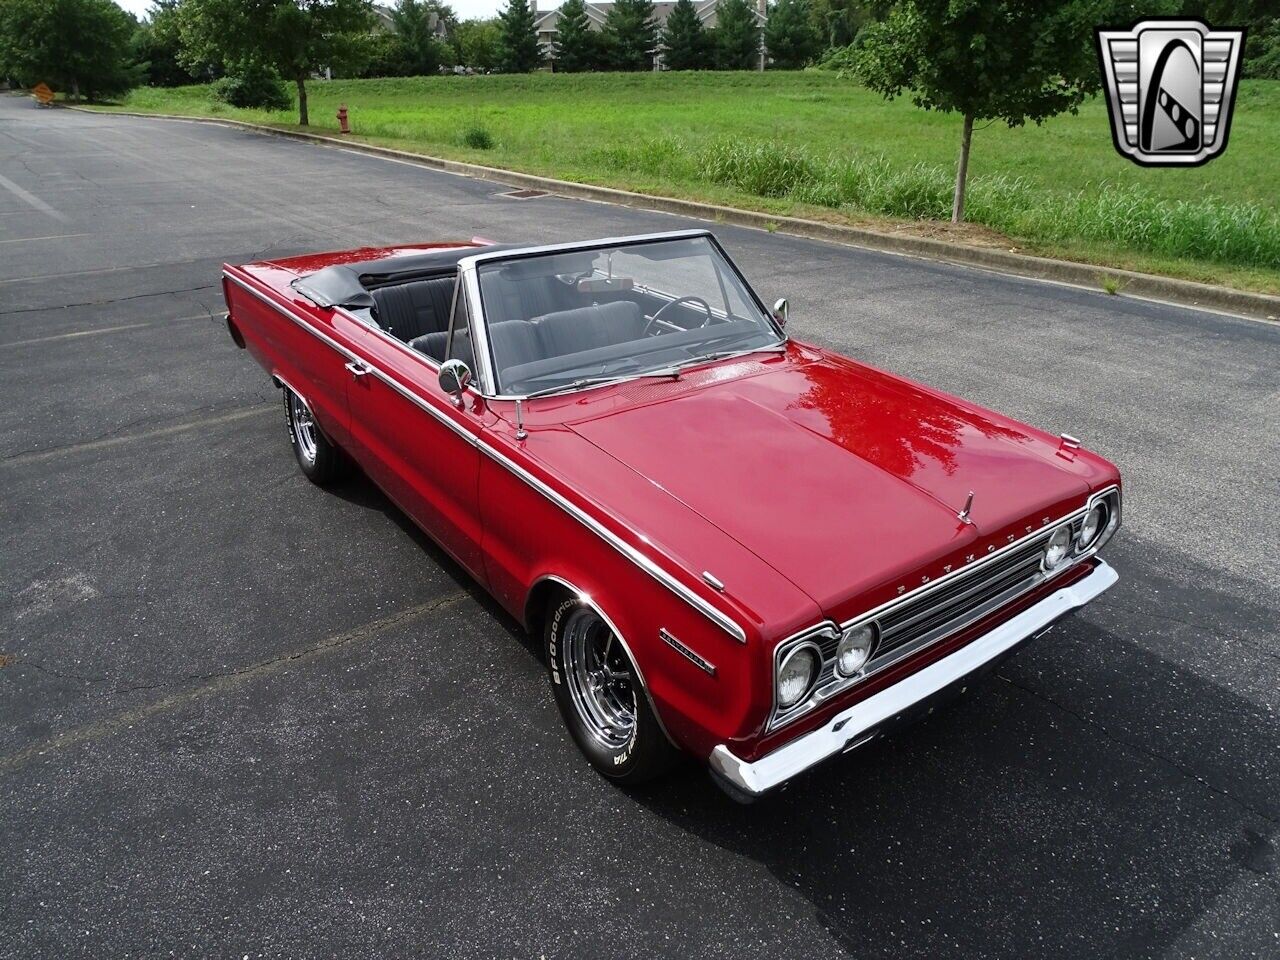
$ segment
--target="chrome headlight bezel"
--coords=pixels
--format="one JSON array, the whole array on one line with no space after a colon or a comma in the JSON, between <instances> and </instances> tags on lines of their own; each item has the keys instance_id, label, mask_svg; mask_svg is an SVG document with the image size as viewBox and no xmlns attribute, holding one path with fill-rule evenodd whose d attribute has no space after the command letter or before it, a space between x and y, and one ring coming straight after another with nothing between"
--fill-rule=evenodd
<instances>
[{"instance_id":1,"label":"chrome headlight bezel","mask_svg":"<svg viewBox=\"0 0 1280 960\"><path fill-rule=\"evenodd\" d=\"M1045 573L1052 573L1059 570L1075 556L1075 540L1070 523L1065 523L1060 525L1054 530L1045 544L1041 565L1042 569Z\"/></svg>"},{"instance_id":2,"label":"chrome headlight bezel","mask_svg":"<svg viewBox=\"0 0 1280 960\"><path fill-rule=\"evenodd\" d=\"M1091 502L1082 519L1080 530L1075 539L1074 549L1077 554L1082 554L1093 548L1110 522L1111 512L1109 503L1104 497ZM1092 521L1093 529L1089 530ZM1096 521L1090 520L1096 516Z\"/></svg>"},{"instance_id":3,"label":"chrome headlight bezel","mask_svg":"<svg viewBox=\"0 0 1280 960\"><path fill-rule=\"evenodd\" d=\"M1087 547L1083 548L1081 552L1097 552L1112 538L1121 525L1122 507L1121 490L1117 487L1112 487L1091 498L1088 505L1090 509L1097 505L1102 504L1106 511L1105 520L1099 532L1094 539L1093 543Z\"/></svg>"},{"instance_id":4,"label":"chrome headlight bezel","mask_svg":"<svg viewBox=\"0 0 1280 960\"><path fill-rule=\"evenodd\" d=\"M874 658L880 637L879 625L872 620L846 628L842 633L835 650L833 669L835 676L841 679L852 679L860 675L870 661ZM852 670L846 669L843 664L843 653L855 637L866 639L865 654Z\"/></svg>"},{"instance_id":5,"label":"chrome headlight bezel","mask_svg":"<svg viewBox=\"0 0 1280 960\"><path fill-rule=\"evenodd\" d=\"M821 671L823 660L821 648L814 642L810 641L795 645L779 660L774 679L774 692L776 707L781 711L792 710L805 702L812 692ZM788 667L802 654L807 654L810 663L807 681L799 695L789 700L783 698L782 682Z\"/></svg>"}]
</instances>

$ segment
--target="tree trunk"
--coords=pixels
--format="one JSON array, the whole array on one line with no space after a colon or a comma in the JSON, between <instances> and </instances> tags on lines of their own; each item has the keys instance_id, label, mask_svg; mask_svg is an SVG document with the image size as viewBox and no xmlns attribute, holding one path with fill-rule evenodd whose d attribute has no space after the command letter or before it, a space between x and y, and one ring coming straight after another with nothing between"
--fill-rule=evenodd
<instances>
[{"instance_id":1,"label":"tree trunk","mask_svg":"<svg viewBox=\"0 0 1280 960\"><path fill-rule=\"evenodd\" d=\"M298 93L299 117L299 124L303 126L309 125L309 119L307 97L307 93L305 85L305 76L301 74L296 77L296 85Z\"/></svg>"},{"instance_id":2,"label":"tree trunk","mask_svg":"<svg viewBox=\"0 0 1280 960\"><path fill-rule=\"evenodd\" d=\"M963 124L962 142L955 183L951 222L956 223L964 222L965 197L969 157L974 119L973 113L965 113Z\"/></svg>"},{"instance_id":3,"label":"tree trunk","mask_svg":"<svg viewBox=\"0 0 1280 960\"><path fill-rule=\"evenodd\" d=\"M74 77L72 77L70 84L71 90L70 92L72 101L79 102L80 98L78 79Z\"/></svg>"}]
</instances>

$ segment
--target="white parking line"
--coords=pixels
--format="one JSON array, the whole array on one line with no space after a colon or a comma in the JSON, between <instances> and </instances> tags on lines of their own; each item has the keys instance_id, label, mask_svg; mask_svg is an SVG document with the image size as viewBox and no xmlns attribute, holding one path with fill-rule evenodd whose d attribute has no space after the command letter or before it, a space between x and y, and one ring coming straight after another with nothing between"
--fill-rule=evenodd
<instances>
[{"instance_id":1,"label":"white parking line","mask_svg":"<svg viewBox=\"0 0 1280 960\"><path fill-rule=\"evenodd\" d=\"M0 175L0 185L31 206L62 222L68 222L67 217L46 203L2 175Z\"/></svg>"},{"instance_id":2,"label":"white parking line","mask_svg":"<svg viewBox=\"0 0 1280 960\"><path fill-rule=\"evenodd\" d=\"M318 660L330 653L338 653L358 643L376 638L381 632L405 626L429 613L465 600L470 596L466 590L457 590L405 609L389 616L326 638L308 647L285 651L270 659L202 677L193 675L162 682L161 686L180 688L158 700L63 731L48 739L37 742L15 752L0 756L0 773L8 773L35 759L130 730L152 717L195 704L207 698L230 692L251 683ZM203 681L182 690L183 685L194 681ZM45 670L39 663L32 663L34 670ZM16 662L20 667L23 661L19 658Z\"/></svg>"},{"instance_id":3,"label":"white parking line","mask_svg":"<svg viewBox=\"0 0 1280 960\"><path fill-rule=\"evenodd\" d=\"M276 413L277 404L269 403L236 410L226 414L135 433L72 444L65 446L16 454L0 460L0 467L15 466L48 460L70 454L113 447L135 441L162 437L193 430L208 426L224 424L268 413Z\"/></svg>"},{"instance_id":4,"label":"white parking line","mask_svg":"<svg viewBox=\"0 0 1280 960\"><path fill-rule=\"evenodd\" d=\"M23 346L61 340L86 337L149 326L159 321L147 321L92 330L88 330L4 343L0 343L0 349ZM183 319L197 319L195 318L179 318Z\"/></svg>"},{"instance_id":5,"label":"white parking line","mask_svg":"<svg viewBox=\"0 0 1280 960\"><path fill-rule=\"evenodd\" d=\"M78 233L80 234L60 235L56 235L0 240L0 244L22 243L39 241L78 238L92 235L88 233Z\"/></svg>"}]
</instances>

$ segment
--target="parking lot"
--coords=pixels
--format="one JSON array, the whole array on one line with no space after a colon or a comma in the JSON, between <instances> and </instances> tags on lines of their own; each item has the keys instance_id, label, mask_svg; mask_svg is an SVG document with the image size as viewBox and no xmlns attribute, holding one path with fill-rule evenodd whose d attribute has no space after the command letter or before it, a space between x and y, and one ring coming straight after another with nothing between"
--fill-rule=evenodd
<instances>
[{"instance_id":1,"label":"parking lot","mask_svg":"<svg viewBox=\"0 0 1280 960\"><path fill-rule=\"evenodd\" d=\"M323 492L300 475L287 443L278 393L223 326L219 265L313 250L474 236L535 243L694 226L681 218L553 197L511 200L502 185L215 126L33 109L25 99L0 100L0 956L759 957L1274 957L1280 954L1280 560L1280 326L745 229L714 228L766 300L790 298L792 333L1082 440L1118 463L1126 478L1126 526L1107 551L1121 584L1015 658L967 698L896 737L822 768L753 807L734 805L696 768L640 792L622 793L591 772L563 730L534 643L362 477Z\"/></svg>"}]
</instances>

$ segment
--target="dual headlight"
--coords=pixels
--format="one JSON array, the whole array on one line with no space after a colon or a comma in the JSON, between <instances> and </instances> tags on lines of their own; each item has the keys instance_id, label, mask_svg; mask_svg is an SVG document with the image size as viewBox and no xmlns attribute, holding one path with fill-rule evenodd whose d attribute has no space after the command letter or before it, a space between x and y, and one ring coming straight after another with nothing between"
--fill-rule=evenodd
<instances>
[{"instance_id":1,"label":"dual headlight","mask_svg":"<svg viewBox=\"0 0 1280 960\"><path fill-rule=\"evenodd\" d=\"M818 678L822 665L821 651L814 643L804 643L794 648L786 654L777 671L777 704L780 709L790 709L803 701L811 692ZM873 622L848 628L844 631L836 647L834 670L837 677L845 679L857 676L873 656L878 639L878 630Z\"/></svg>"},{"instance_id":2,"label":"dual headlight","mask_svg":"<svg viewBox=\"0 0 1280 960\"><path fill-rule=\"evenodd\" d=\"M1073 534L1070 523L1064 524L1055 530L1046 544L1043 565L1046 572L1057 569L1074 557L1101 546L1114 532L1118 524L1118 497L1114 493L1094 501L1086 512L1078 530Z\"/></svg>"},{"instance_id":3,"label":"dual headlight","mask_svg":"<svg viewBox=\"0 0 1280 960\"><path fill-rule=\"evenodd\" d=\"M1119 491L1110 491L1092 502L1075 532L1072 523L1064 523L1053 532L1044 549L1043 567L1045 571L1055 571L1074 558L1101 547L1119 526ZM786 653L778 667L776 679L776 702L779 710L789 710L801 703L810 695L819 678L823 662L821 649L814 642L803 642ZM879 630L874 620L844 629L835 651L834 673L837 678L846 679L858 676L874 655L879 639Z\"/></svg>"}]
</instances>

